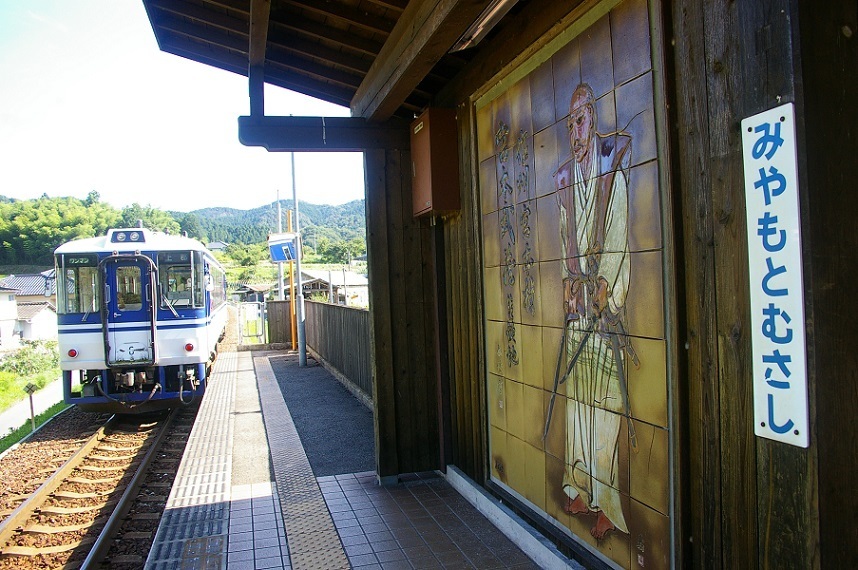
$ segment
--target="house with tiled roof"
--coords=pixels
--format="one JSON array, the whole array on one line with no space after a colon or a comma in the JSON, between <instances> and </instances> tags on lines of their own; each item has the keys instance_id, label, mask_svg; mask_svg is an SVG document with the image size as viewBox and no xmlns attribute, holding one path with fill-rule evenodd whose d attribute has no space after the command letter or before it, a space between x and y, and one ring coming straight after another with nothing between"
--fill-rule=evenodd
<instances>
[{"instance_id":1,"label":"house with tiled roof","mask_svg":"<svg viewBox=\"0 0 858 570\"><path fill-rule=\"evenodd\" d=\"M54 306L56 306L56 287L55 270L51 269L40 273L11 275L0 280L0 287L5 287L15 290L18 302L41 302L48 301Z\"/></svg>"},{"instance_id":2,"label":"house with tiled roof","mask_svg":"<svg viewBox=\"0 0 858 570\"><path fill-rule=\"evenodd\" d=\"M20 332L20 338L30 340L41 340L56 339L58 330L56 308L51 302L45 300L34 302L18 302L16 331Z\"/></svg>"}]
</instances>

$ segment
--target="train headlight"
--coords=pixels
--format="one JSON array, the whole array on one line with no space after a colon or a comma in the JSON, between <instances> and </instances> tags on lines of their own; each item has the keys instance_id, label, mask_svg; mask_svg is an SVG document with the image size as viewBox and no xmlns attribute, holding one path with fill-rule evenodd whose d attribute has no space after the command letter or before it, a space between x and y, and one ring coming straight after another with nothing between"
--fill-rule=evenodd
<instances>
[{"instance_id":1,"label":"train headlight","mask_svg":"<svg viewBox=\"0 0 858 570\"><path fill-rule=\"evenodd\" d=\"M184 345L184 349L188 352L190 352L194 350L194 344L189 342Z\"/></svg>"},{"instance_id":2,"label":"train headlight","mask_svg":"<svg viewBox=\"0 0 858 570\"><path fill-rule=\"evenodd\" d=\"M78 352L77 350L72 348L68 350L68 353L67 353L70 358L76 358L78 354Z\"/></svg>"}]
</instances>

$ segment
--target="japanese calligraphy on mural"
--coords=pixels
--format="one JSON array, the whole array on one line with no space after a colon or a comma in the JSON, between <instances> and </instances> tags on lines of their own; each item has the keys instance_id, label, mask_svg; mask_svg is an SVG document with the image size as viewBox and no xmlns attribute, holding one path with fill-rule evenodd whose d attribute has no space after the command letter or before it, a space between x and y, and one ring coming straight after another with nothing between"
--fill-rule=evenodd
<instances>
[{"instance_id":1,"label":"japanese calligraphy on mural","mask_svg":"<svg viewBox=\"0 0 858 570\"><path fill-rule=\"evenodd\" d=\"M788 103L742 121L748 240L756 435L806 448L809 444L804 323L804 304L794 118L794 105Z\"/></svg>"},{"instance_id":2,"label":"japanese calligraphy on mural","mask_svg":"<svg viewBox=\"0 0 858 570\"><path fill-rule=\"evenodd\" d=\"M666 333L663 280L662 196L647 4L645 0L612 0L600 4L589 28L571 29L528 67L475 101L480 200L483 217L484 289L491 478L606 561L621 568L668 567L671 556L671 484Z\"/></svg>"}]
</instances>

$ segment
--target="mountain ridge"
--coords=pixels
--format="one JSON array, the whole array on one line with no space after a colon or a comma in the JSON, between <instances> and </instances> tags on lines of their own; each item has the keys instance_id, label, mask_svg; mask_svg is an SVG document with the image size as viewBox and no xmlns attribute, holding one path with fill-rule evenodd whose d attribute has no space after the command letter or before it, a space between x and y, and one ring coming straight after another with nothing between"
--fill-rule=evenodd
<instances>
[{"instance_id":1,"label":"mountain ridge","mask_svg":"<svg viewBox=\"0 0 858 570\"><path fill-rule=\"evenodd\" d=\"M229 243L258 243L265 240L269 233L275 233L277 224L276 215L277 200L267 204L246 210L227 207L214 206L185 212L167 211L175 219L180 220L187 216L194 216L202 232L209 241L221 241ZM343 240L347 241L356 237L365 240L365 200L359 199L338 205L316 204L299 200L299 207L301 231L305 241L317 240L324 238L332 241ZM283 219L282 223L283 231L287 231L287 211L292 209L293 203L291 199L280 199Z\"/></svg>"}]
</instances>

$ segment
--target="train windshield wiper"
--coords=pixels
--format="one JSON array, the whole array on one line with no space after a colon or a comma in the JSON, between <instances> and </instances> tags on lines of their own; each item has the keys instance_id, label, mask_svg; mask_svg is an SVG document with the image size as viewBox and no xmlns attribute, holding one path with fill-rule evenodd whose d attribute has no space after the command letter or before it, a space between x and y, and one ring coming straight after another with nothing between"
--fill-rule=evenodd
<instances>
[{"instance_id":1,"label":"train windshield wiper","mask_svg":"<svg viewBox=\"0 0 858 570\"><path fill-rule=\"evenodd\" d=\"M94 303L93 301L93 305L89 306L86 310L82 317L81 322L86 322L86 319L87 321L89 315L93 312L94 308Z\"/></svg>"},{"instance_id":2,"label":"train windshield wiper","mask_svg":"<svg viewBox=\"0 0 858 570\"><path fill-rule=\"evenodd\" d=\"M172 314L173 314L175 318L179 318L179 315L168 298L162 292L161 296L162 300L170 310Z\"/></svg>"}]
</instances>

